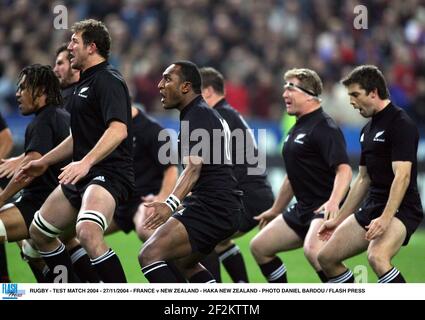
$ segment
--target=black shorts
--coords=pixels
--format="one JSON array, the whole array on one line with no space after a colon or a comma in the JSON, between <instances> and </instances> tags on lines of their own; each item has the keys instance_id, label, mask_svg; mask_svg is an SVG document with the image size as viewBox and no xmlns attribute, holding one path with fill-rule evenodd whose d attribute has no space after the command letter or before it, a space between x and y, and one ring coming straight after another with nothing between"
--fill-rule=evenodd
<instances>
[{"instance_id":1,"label":"black shorts","mask_svg":"<svg viewBox=\"0 0 425 320\"><path fill-rule=\"evenodd\" d=\"M199 252L206 255L213 251L216 245L222 241L230 237L238 230L239 224L239 220L242 208L240 196L236 195L231 192L212 192L203 194L196 193L186 197L183 204L185 208L173 214L173 217L178 220L183 224L187 231L192 248L192 252Z\"/></svg>"},{"instance_id":2,"label":"black shorts","mask_svg":"<svg viewBox=\"0 0 425 320\"><path fill-rule=\"evenodd\" d=\"M274 196L271 187L268 185L262 185L255 184L244 186L242 199L243 205L243 211L240 217L240 222L239 231L244 233L249 231L253 229L259 222L252 217L254 217L271 208L274 202Z\"/></svg>"},{"instance_id":3,"label":"black shorts","mask_svg":"<svg viewBox=\"0 0 425 320\"><path fill-rule=\"evenodd\" d=\"M48 196L43 196L26 194L19 198L13 203L20 212L24 219L27 227L29 231L29 229L35 214L41 207L45 201L47 197Z\"/></svg>"},{"instance_id":4,"label":"black shorts","mask_svg":"<svg viewBox=\"0 0 425 320\"><path fill-rule=\"evenodd\" d=\"M415 203L404 204L399 208L395 216L397 218L403 223L406 228L406 237L403 243L403 247L407 245L409 241L411 236L415 231L421 222L423 218L423 212L421 203L419 201ZM355 217L358 223L366 230L365 227L369 225L372 220L378 218L382 213L386 205L386 202L373 199L369 197L364 202L357 212L355 213Z\"/></svg>"},{"instance_id":5,"label":"black shorts","mask_svg":"<svg viewBox=\"0 0 425 320\"><path fill-rule=\"evenodd\" d=\"M72 185L70 184L66 185L62 184L61 187L64 194L73 207L79 210L81 206L82 200L83 195L85 191L89 186L94 184L99 185L106 189L113 197L115 201L116 207L128 199L132 192L132 187L126 180L119 176L111 173L107 173L100 171L89 172L82 180L78 181L76 185Z\"/></svg>"},{"instance_id":6,"label":"black shorts","mask_svg":"<svg viewBox=\"0 0 425 320\"><path fill-rule=\"evenodd\" d=\"M311 224L312 220L320 218L324 218L324 214L318 214L314 213L314 209L315 210L321 206L318 206L312 209L308 210L300 209L298 205L299 204L295 204L285 210L282 214L285 221L292 230L294 230L301 239L305 239Z\"/></svg>"},{"instance_id":7,"label":"black shorts","mask_svg":"<svg viewBox=\"0 0 425 320\"><path fill-rule=\"evenodd\" d=\"M117 208L114 214L113 219L120 229L126 233L128 233L136 229L133 220L138 208L142 201L141 196L132 196L130 200L124 203Z\"/></svg>"}]
</instances>

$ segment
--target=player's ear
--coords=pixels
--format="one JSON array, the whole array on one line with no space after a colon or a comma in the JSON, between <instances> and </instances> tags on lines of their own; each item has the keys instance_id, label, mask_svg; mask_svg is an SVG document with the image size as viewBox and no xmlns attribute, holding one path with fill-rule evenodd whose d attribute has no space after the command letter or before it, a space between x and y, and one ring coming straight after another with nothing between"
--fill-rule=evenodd
<instances>
[{"instance_id":1,"label":"player's ear","mask_svg":"<svg viewBox=\"0 0 425 320\"><path fill-rule=\"evenodd\" d=\"M187 81L185 81L184 83L183 81L182 89L182 93L186 94L187 93L191 90L191 83Z\"/></svg>"},{"instance_id":2,"label":"player's ear","mask_svg":"<svg viewBox=\"0 0 425 320\"><path fill-rule=\"evenodd\" d=\"M89 47L89 54L92 54L96 52L97 48L96 44L93 42L88 45Z\"/></svg>"}]
</instances>

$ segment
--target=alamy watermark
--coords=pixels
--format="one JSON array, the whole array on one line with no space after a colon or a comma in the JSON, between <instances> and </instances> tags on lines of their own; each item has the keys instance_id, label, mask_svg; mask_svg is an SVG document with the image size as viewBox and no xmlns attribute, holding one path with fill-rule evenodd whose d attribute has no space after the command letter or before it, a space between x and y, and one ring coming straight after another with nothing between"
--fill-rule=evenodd
<instances>
[{"instance_id":1,"label":"alamy watermark","mask_svg":"<svg viewBox=\"0 0 425 320\"><path fill-rule=\"evenodd\" d=\"M53 25L55 29L68 29L68 11L66 6L64 5L55 5L53 8L53 12L55 15L55 17L53 21Z\"/></svg>"},{"instance_id":2,"label":"alamy watermark","mask_svg":"<svg viewBox=\"0 0 425 320\"><path fill-rule=\"evenodd\" d=\"M354 13L356 16L354 19L353 23L353 27L358 30L361 29L368 29L368 10L366 6L364 5L356 5L354 8Z\"/></svg>"},{"instance_id":3,"label":"alamy watermark","mask_svg":"<svg viewBox=\"0 0 425 320\"><path fill-rule=\"evenodd\" d=\"M158 136L158 141L165 142L159 150L158 155L159 162L164 165L182 163L186 165L190 156L200 158L202 158L202 164L245 164L248 166L247 175L259 175L264 174L266 167L266 151L267 133L266 129L257 129L257 133L259 144L255 143L255 138L252 130L248 129L244 130L240 129L230 130L226 122L222 120L223 129L213 129L211 134L208 130L201 128L190 130L188 121L182 121L181 124L180 134L168 129L161 130ZM173 152L173 145L172 141L174 136L179 136L180 153Z\"/></svg>"},{"instance_id":4,"label":"alamy watermark","mask_svg":"<svg viewBox=\"0 0 425 320\"><path fill-rule=\"evenodd\" d=\"M356 265L353 270L353 272L355 276L355 282L358 283L368 283L368 270L366 266L364 265Z\"/></svg>"}]
</instances>

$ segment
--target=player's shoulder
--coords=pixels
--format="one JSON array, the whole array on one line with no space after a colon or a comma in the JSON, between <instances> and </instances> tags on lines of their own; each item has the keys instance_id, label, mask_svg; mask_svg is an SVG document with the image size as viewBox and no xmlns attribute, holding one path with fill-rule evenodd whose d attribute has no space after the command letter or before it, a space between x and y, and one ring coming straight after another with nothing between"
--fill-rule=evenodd
<instances>
[{"instance_id":1,"label":"player's shoulder","mask_svg":"<svg viewBox=\"0 0 425 320\"><path fill-rule=\"evenodd\" d=\"M337 123L330 115L323 111L318 119L317 123L316 124L315 129L326 130L335 131L339 131L340 129Z\"/></svg>"},{"instance_id":2,"label":"player's shoulder","mask_svg":"<svg viewBox=\"0 0 425 320\"><path fill-rule=\"evenodd\" d=\"M240 118L241 116L239 112L230 105L226 103L224 104L214 108L219 114L223 116L223 118L235 119L235 120Z\"/></svg>"},{"instance_id":3,"label":"player's shoulder","mask_svg":"<svg viewBox=\"0 0 425 320\"><path fill-rule=\"evenodd\" d=\"M125 84L125 82L124 78L120 72L115 68L112 66L108 64L105 68L100 69L96 74L96 78L95 81L100 84L105 85L108 87L115 84Z\"/></svg>"},{"instance_id":4,"label":"player's shoulder","mask_svg":"<svg viewBox=\"0 0 425 320\"><path fill-rule=\"evenodd\" d=\"M416 126L416 125L412 118L411 118L405 110L399 107L395 106L395 114L394 121L398 122L399 123L403 123L409 126L417 127Z\"/></svg>"},{"instance_id":5,"label":"player's shoulder","mask_svg":"<svg viewBox=\"0 0 425 320\"><path fill-rule=\"evenodd\" d=\"M57 126L63 124L63 123L68 124L70 123L70 114L64 109L60 106L58 106L50 105L49 107L48 105L48 110L44 110L47 112L41 112L38 117L37 116L39 125L48 124L46 123L51 123L55 126Z\"/></svg>"},{"instance_id":6,"label":"player's shoulder","mask_svg":"<svg viewBox=\"0 0 425 320\"><path fill-rule=\"evenodd\" d=\"M199 121L203 118L211 116L215 112L208 105L202 97L203 96L199 96L193 101L190 104L185 111L185 118L195 119L200 117Z\"/></svg>"},{"instance_id":7,"label":"player's shoulder","mask_svg":"<svg viewBox=\"0 0 425 320\"><path fill-rule=\"evenodd\" d=\"M58 106L57 108L56 106L55 112L58 116L60 119L64 119L65 121L69 121L71 116L70 117L70 113L67 110L63 108Z\"/></svg>"}]
</instances>

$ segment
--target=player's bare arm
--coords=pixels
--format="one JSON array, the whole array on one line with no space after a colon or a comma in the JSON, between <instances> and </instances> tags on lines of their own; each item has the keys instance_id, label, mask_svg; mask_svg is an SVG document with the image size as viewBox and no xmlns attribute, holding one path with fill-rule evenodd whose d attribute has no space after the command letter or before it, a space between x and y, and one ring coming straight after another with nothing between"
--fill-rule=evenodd
<instances>
[{"instance_id":1,"label":"player's bare arm","mask_svg":"<svg viewBox=\"0 0 425 320\"><path fill-rule=\"evenodd\" d=\"M12 149L13 145L13 141L11 132L9 128L6 128L0 131L0 142L1 140L0 147L0 159L7 157Z\"/></svg>"},{"instance_id":2,"label":"player's bare arm","mask_svg":"<svg viewBox=\"0 0 425 320\"><path fill-rule=\"evenodd\" d=\"M24 159L25 155L23 152L22 154L16 157L12 157L7 159L1 159L0 162L0 178L11 178L17 171L17 169L21 167L22 160Z\"/></svg>"},{"instance_id":3,"label":"player's bare arm","mask_svg":"<svg viewBox=\"0 0 425 320\"><path fill-rule=\"evenodd\" d=\"M42 175L46 171L49 166L59 162L63 161L72 156L73 146L73 139L71 134L64 140L55 148L39 159L31 161L25 165L22 166L15 178L16 181L21 181L26 180L32 177L37 177Z\"/></svg>"},{"instance_id":4,"label":"player's bare arm","mask_svg":"<svg viewBox=\"0 0 425 320\"><path fill-rule=\"evenodd\" d=\"M175 196L179 199L184 199L191 190L199 178L201 172L202 164L202 158L195 156L184 157L183 161L188 164L178 179L175 187L172 193ZM152 207L156 210L145 220L144 227L147 229L156 229L168 219L171 215L173 213L170 207L164 202L154 202L149 204L145 204L146 207Z\"/></svg>"},{"instance_id":5,"label":"player's bare arm","mask_svg":"<svg viewBox=\"0 0 425 320\"><path fill-rule=\"evenodd\" d=\"M88 173L91 168L102 160L118 147L127 136L127 125L118 121L112 121L102 136L93 148L82 160L70 163L62 169L62 173L58 176L60 184L75 184Z\"/></svg>"},{"instance_id":6,"label":"player's bare arm","mask_svg":"<svg viewBox=\"0 0 425 320\"><path fill-rule=\"evenodd\" d=\"M319 213L324 213L324 219L326 220L335 218L338 214L339 209L339 205L344 197L348 191L351 182L352 176L352 172L351 167L347 164L340 164L336 169L336 174L332 191L330 199L314 212Z\"/></svg>"},{"instance_id":7,"label":"player's bare arm","mask_svg":"<svg viewBox=\"0 0 425 320\"><path fill-rule=\"evenodd\" d=\"M294 195L292 187L290 181L286 175L283 182L277 197L272 207L268 210L253 218L259 221L259 228L261 229L282 212L287 207Z\"/></svg>"},{"instance_id":8,"label":"player's bare arm","mask_svg":"<svg viewBox=\"0 0 425 320\"><path fill-rule=\"evenodd\" d=\"M370 241L382 235L387 229L392 219L396 213L404 197L410 182L410 178L412 165L412 162L408 161L393 161L392 164L392 168L395 176L391 186L389 197L383 212L381 216L376 219L372 220L369 226L365 227L369 230L366 234L366 239Z\"/></svg>"},{"instance_id":9,"label":"player's bare arm","mask_svg":"<svg viewBox=\"0 0 425 320\"><path fill-rule=\"evenodd\" d=\"M0 194L0 207L2 207L4 203L8 200L19 191L21 190L30 184L33 179L31 178L21 181L16 181L16 179L11 179L8 184L5 188ZM29 152L28 154L24 156L21 162L21 166L24 166L30 162L34 160L40 159L42 156L40 153L36 152ZM16 171L15 176L19 173L17 172Z\"/></svg>"},{"instance_id":10,"label":"player's bare arm","mask_svg":"<svg viewBox=\"0 0 425 320\"><path fill-rule=\"evenodd\" d=\"M350 215L357 210L366 194L368 190L370 183L370 178L368 174L365 166L359 166L359 173L354 181L346 199L338 214L336 218L325 221L319 230L318 233L320 239L325 241L329 239L336 227L340 224Z\"/></svg>"}]
</instances>

